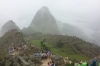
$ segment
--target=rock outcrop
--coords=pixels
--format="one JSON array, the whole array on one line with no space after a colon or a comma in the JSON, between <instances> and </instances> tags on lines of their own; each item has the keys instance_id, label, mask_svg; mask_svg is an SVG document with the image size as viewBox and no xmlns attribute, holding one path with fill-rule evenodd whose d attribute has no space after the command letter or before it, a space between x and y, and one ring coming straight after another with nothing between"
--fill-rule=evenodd
<instances>
[{"instance_id":1,"label":"rock outcrop","mask_svg":"<svg viewBox=\"0 0 100 66\"><path fill-rule=\"evenodd\" d=\"M9 47L13 45L18 45L24 43L22 44L26 44L26 43L23 38L23 36L21 32L16 30L15 32L15 30L11 30L11 31L5 33L0 39L0 60L3 60L4 61L7 54L8 56L9 51Z\"/></svg>"}]
</instances>

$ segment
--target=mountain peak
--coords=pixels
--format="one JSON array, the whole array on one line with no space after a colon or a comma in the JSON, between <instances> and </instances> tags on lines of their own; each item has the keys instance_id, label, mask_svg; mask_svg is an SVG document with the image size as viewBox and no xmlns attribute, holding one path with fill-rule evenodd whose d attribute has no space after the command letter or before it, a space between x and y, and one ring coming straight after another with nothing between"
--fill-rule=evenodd
<instances>
[{"instance_id":1,"label":"mountain peak","mask_svg":"<svg viewBox=\"0 0 100 66\"><path fill-rule=\"evenodd\" d=\"M42 6L44 7L40 8L34 17L30 25L31 28L34 28L34 32L37 31L35 32L40 32L46 34L61 34L58 28L56 21L54 17L50 12L48 8L46 6Z\"/></svg>"},{"instance_id":2,"label":"mountain peak","mask_svg":"<svg viewBox=\"0 0 100 66\"><path fill-rule=\"evenodd\" d=\"M16 23L12 21L14 20L10 20L8 21L3 25L1 29L0 36L2 36L9 30L15 29L20 30L18 26L15 24Z\"/></svg>"},{"instance_id":3,"label":"mountain peak","mask_svg":"<svg viewBox=\"0 0 100 66\"><path fill-rule=\"evenodd\" d=\"M48 9L48 7L44 6L43 5L42 9Z\"/></svg>"},{"instance_id":4,"label":"mountain peak","mask_svg":"<svg viewBox=\"0 0 100 66\"><path fill-rule=\"evenodd\" d=\"M13 22L13 20L9 20L8 22Z\"/></svg>"},{"instance_id":5,"label":"mountain peak","mask_svg":"<svg viewBox=\"0 0 100 66\"><path fill-rule=\"evenodd\" d=\"M14 24L16 23L12 21L14 20L9 20L9 21L4 24L6 24L7 23Z\"/></svg>"},{"instance_id":6,"label":"mountain peak","mask_svg":"<svg viewBox=\"0 0 100 66\"><path fill-rule=\"evenodd\" d=\"M47 8L49 7L43 6L44 7L40 8L39 12L46 13L50 13L49 9Z\"/></svg>"}]
</instances>

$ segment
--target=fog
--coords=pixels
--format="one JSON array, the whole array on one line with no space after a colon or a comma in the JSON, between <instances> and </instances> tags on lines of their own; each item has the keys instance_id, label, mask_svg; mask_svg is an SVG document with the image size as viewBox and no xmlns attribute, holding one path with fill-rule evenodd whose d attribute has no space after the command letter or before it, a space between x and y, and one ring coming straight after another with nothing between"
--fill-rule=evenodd
<instances>
[{"instance_id":1,"label":"fog","mask_svg":"<svg viewBox=\"0 0 100 66\"><path fill-rule=\"evenodd\" d=\"M99 36L100 32L100 28L99 30L100 26L100 0L0 0L0 30L4 23L5 23L9 20L13 20L20 28L21 30L24 27L28 27L30 24L36 13L41 7L46 6L47 6L52 14L55 18L55 19L61 21L59 22L67 23L80 27L89 38L92 38L99 41L97 41L99 44L100 34Z\"/></svg>"}]
</instances>

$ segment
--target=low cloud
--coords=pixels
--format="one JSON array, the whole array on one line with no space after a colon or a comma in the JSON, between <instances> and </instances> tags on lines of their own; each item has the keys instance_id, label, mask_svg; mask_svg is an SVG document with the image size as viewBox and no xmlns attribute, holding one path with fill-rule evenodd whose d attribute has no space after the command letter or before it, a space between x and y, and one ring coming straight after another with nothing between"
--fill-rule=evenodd
<instances>
[{"instance_id":1,"label":"low cloud","mask_svg":"<svg viewBox=\"0 0 100 66\"><path fill-rule=\"evenodd\" d=\"M1 28L3 24L9 20L13 20L22 30L23 27L27 27L29 26L37 11L43 6L47 6L52 14L56 19L57 20L58 20L64 23L67 23L78 26L79 27L82 29L83 29L84 33L90 37L90 39L93 35L98 34L100 33L99 24L100 26L100 18L99 20L100 16L100 0L40 0L42 1L38 0L0 0L0 28Z\"/></svg>"}]
</instances>

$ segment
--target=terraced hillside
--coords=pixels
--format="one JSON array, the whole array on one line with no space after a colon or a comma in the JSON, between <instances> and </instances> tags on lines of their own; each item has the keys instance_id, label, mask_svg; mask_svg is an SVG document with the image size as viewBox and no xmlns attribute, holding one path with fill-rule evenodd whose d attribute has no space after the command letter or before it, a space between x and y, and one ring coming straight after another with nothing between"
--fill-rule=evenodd
<instances>
[{"instance_id":1,"label":"terraced hillside","mask_svg":"<svg viewBox=\"0 0 100 66\"><path fill-rule=\"evenodd\" d=\"M85 58L89 59L87 58L92 58L98 55L99 55L100 47L88 42L84 41L81 39L74 36L69 36L65 35L67 36L59 35L49 35L51 34L47 35L40 34L37 34L30 36L33 37L32 43L36 45L40 46L40 42L44 39L46 39L46 44L49 48L50 46L51 51L58 54L65 56L67 56L71 58L75 58L82 59L84 60ZM56 45L59 40L60 40L64 43L63 47L59 48L58 49Z\"/></svg>"},{"instance_id":2,"label":"terraced hillside","mask_svg":"<svg viewBox=\"0 0 100 66\"><path fill-rule=\"evenodd\" d=\"M53 54L57 54L63 56L64 57L68 56L69 58L74 59L76 58L80 60L88 60L89 58L85 56L83 56L75 52L76 51L72 48L71 47L69 44L67 50L66 48L67 51L66 52L62 52L62 47L61 49L54 47L50 44L47 42L43 43L50 48L50 50ZM34 45L38 46L40 48L41 43L40 45L41 40L33 40L31 43ZM70 50L70 51L69 52L69 50Z\"/></svg>"}]
</instances>

